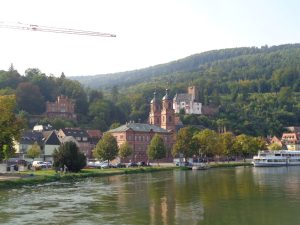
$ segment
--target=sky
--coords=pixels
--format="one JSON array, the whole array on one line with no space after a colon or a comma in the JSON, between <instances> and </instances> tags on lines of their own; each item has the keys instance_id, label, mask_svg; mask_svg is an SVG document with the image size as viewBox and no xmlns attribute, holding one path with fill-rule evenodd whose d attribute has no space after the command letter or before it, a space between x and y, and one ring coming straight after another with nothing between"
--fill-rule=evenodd
<instances>
[{"instance_id":1,"label":"sky","mask_svg":"<svg viewBox=\"0 0 300 225\"><path fill-rule=\"evenodd\" d=\"M92 75L128 71L165 63L210 50L240 47L260 47L266 45L270 46L291 43L300 43L300 1L293 0L153 0L13 0L0 0L0 21L7 23L16 23L31 24L54 27L96 31L118 35L114 38L98 37L17 30L0 28L0 70L8 70L11 64L23 76L27 68L38 68L44 73L48 75L60 76L63 71L66 76Z\"/></svg>"}]
</instances>

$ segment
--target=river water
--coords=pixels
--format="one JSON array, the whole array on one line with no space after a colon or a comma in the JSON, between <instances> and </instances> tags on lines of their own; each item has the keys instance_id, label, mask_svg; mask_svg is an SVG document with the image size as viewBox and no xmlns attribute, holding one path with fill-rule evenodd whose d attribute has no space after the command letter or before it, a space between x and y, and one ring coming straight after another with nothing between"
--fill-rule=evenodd
<instances>
[{"instance_id":1,"label":"river water","mask_svg":"<svg viewBox=\"0 0 300 225\"><path fill-rule=\"evenodd\" d=\"M64 183L60 182L34 186L27 186L10 190L0 190L0 224L119 224L154 224L211 225L283 225L300 224L300 167L261 168L243 167L237 168L213 169L202 171L170 171L139 174L123 175L99 178L89 178L74 182Z\"/></svg>"}]
</instances>

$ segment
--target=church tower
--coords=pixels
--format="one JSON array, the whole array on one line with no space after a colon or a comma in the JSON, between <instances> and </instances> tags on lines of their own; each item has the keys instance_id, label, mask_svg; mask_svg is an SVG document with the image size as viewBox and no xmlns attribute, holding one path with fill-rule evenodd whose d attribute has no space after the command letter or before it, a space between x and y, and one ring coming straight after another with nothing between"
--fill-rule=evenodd
<instances>
[{"instance_id":1,"label":"church tower","mask_svg":"<svg viewBox=\"0 0 300 225\"><path fill-rule=\"evenodd\" d=\"M175 130L175 113L173 107L173 102L172 98L168 95L168 89L166 89L166 93L162 100L162 104L161 119L161 127L167 130Z\"/></svg>"},{"instance_id":2,"label":"church tower","mask_svg":"<svg viewBox=\"0 0 300 225\"><path fill-rule=\"evenodd\" d=\"M160 126L161 124L161 106L159 101L156 97L156 92L154 92L154 96L152 100L151 101L150 106L149 123L153 125Z\"/></svg>"}]
</instances>

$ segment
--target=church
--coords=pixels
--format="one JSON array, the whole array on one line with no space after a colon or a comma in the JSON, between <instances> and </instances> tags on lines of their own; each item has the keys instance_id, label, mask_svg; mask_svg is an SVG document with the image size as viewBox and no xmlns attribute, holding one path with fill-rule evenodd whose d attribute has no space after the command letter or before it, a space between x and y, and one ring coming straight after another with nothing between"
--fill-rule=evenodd
<instances>
[{"instance_id":1,"label":"church","mask_svg":"<svg viewBox=\"0 0 300 225\"><path fill-rule=\"evenodd\" d=\"M131 146L133 150L133 154L129 157L125 159L120 159L120 161L125 162L130 162L128 161L137 162L149 162L147 154L147 149L151 141L152 137L156 134L160 135L163 139L167 150L167 156L159 162L172 162L173 158L171 154L171 150L173 145L175 141L175 135L176 121L175 112L173 108L173 99L169 95L168 88L164 96L160 101L156 96L156 92L154 92L154 96L150 103L149 123L140 123L130 122L123 125L117 128L107 131L115 137L119 146L125 142L127 142Z\"/></svg>"}]
</instances>

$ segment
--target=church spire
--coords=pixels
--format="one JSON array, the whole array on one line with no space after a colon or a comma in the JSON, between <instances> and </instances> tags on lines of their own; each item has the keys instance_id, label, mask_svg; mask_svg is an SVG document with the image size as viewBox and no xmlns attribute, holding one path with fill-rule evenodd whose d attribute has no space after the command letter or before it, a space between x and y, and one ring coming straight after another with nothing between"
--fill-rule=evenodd
<instances>
[{"instance_id":1,"label":"church spire","mask_svg":"<svg viewBox=\"0 0 300 225\"><path fill-rule=\"evenodd\" d=\"M169 95L169 91L170 90L166 89L166 93L162 100L162 104L161 119L161 127L167 130L175 130L175 113L173 107L173 101L171 97Z\"/></svg>"},{"instance_id":2,"label":"church spire","mask_svg":"<svg viewBox=\"0 0 300 225\"><path fill-rule=\"evenodd\" d=\"M160 126L161 122L161 107L160 102L157 98L156 95L156 91L152 94L154 95L153 98L150 103L150 110L149 119L149 123L158 126Z\"/></svg>"}]
</instances>

